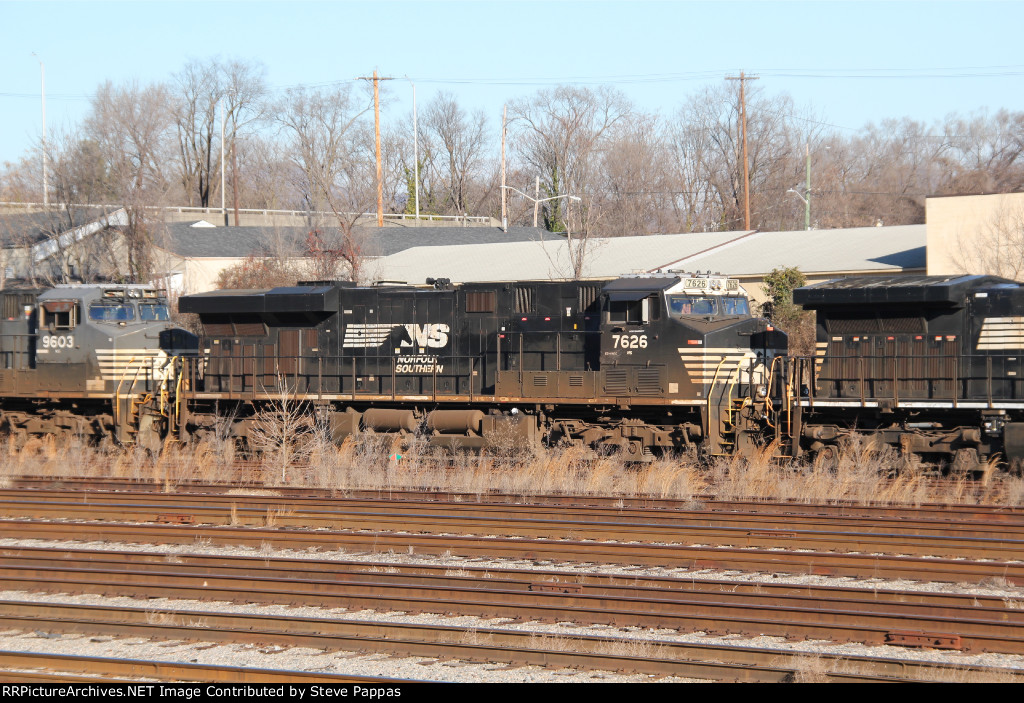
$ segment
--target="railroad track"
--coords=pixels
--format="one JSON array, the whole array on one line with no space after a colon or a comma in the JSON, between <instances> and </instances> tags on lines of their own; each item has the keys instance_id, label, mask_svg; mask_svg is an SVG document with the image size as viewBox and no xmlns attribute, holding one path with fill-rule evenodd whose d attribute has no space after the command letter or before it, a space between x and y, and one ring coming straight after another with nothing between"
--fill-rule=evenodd
<instances>
[{"instance_id":1,"label":"railroad track","mask_svg":"<svg viewBox=\"0 0 1024 703\"><path fill-rule=\"evenodd\" d=\"M388 504L379 500L189 494L77 493L36 489L0 492L0 513L34 516L0 520L0 537L175 544L191 543L373 553L389 552L702 569L711 568L968 582L996 579L1024 585L1019 535L1024 518L1013 512L972 508L971 518L944 532L933 518L898 521L873 533L867 516L786 515L787 530L765 528L778 523L779 515L757 516L755 509L672 511L635 505L540 506L407 500ZM336 560L175 556L171 564L163 556L68 549L42 550L0 547L0 588L16 591L40 590L115 595L317 605L506 618L725 633L755 634L1024 654L1024 612L999 599L801 587L733 584L666 579L508 571L462 569L455 575L425 566L407 567L341 563ZM513 646L494 630L484 633L488 649L439 649L443 636L386 632L381 651L425 657L432 651L470 660L608 669L718 680L787 681L799 670L796 653L788 663L772 666L751 656L735 666L718 658L682 664L675 659L713 655L672 649L672 656L623 658L618 666L608 666L610 645L575 637L568 653L564 643L516 648L517 656L494 657ZM187 639L187 609L169 615L178 629L145 631L136 613L118 618L111 610L65 611L51 618L48 606L0 603L0 619L6 627ZM308 639L325 633L282 630L279 620L262 625L247 621L245 627L274 642L345 649L344 637L329 644ZM940 679L942 665L899 671L864 657L852 677ZM960 676L1016 679L1016 670L954 667ZM229 641L238 628L224 620L211 641ZM209 639L208 610L201 611L205 626L191 637ZM947 554L946 558L900 556L917 549L924 555ZM130 524L114 520L205 524ZM867 545L876 553L838 552Z\"/></svg>"},{"instance_id":2,"label":"railroad track","mask_svg":"<svg viewBox=\"0 0 1024 703\"><path fill-rule=\"evenodd\" d=\"M368 501L339 499L329 502L294 499L269 499L264 496L161 495L145 493L80 494L63 491L0 491L0 515L31 518L150 522L207 525L266 526L328 530L500 536L560 540L585 538L602 542L696 544L765 549L792 547L822 551L1015 561L1024 553L1024 520L1012 522L913 520L879 522L863 518L788 515L784 529L778 526L778 516L770 515L679 511L673 512L584 507L554 509L532 505L501 506L457 503Z\"/></svg>"},{"instance_id":3,"label":"railroad track","mask_svg":"<svg viewBox=\"0 0 1024 703\"><path fill-rule=\"evenodd\" d=\"M576 623L699 631L714 634L768 635L872 644L900 644L959 650L1024 654L1024 612L1002 599L918 593L879 593L864 589L760 589L729 590L723 583L692 584L678 579L583 579L576 581L566 574L507 571L502 579L482 570L427 575L395 569L383 574L379 565L289 562L290 569L261 564L259 560L227 558L170 562L139 559L136 554L33 550L32 554L0 549L0 588L7 590L83 593L151 598L188 599L394 611L443 613L555 623L569 612Z\"/></svg>"},{"instance_id":4,"label":"railroad track","mask_svg":"<svg viewBox=\"0 0 1024 703\"><path fill-rule=\"evenodd\" d=\"M1013 523L1024 521L1024 508L997 504L919 504L911 508L901 505L869 505L842 500L819 503L784 501L719 499L712 495L681 499L560 494L552 495L532 495L500 493L463 493L448 491L376 490L338 490L291 486L255 485L251 481L236 483L179 482L174 485L173 495L205 494L238 496L248 494L279 499L317 498L329 500L345 499L386 502L390 504L413 502L506 505L525 504L550 507L581 506L657 511L722 512L755 512L762 515L796 515L861 517L879 520L906 521L911 514L915 519L956 520L978 520ZM71 491L77 493L133 492L166 495L168 486L159 482L96 478L46 478L22 476L11 478L10 487L20 489Z\"/></svg>"},{"instance_id":5,"label":"railroad track","mask_svg":"<svg viewBox=\"0 0 1024 703\"><path fill-rule=\"evenodd\" d=\"M164 608L154 615L153 609L5 601L0 603L0 616L5 626L65 633L118 635L182 641L223 642L339 650L375 651L401 656L454 657L464 661L581 668L724 681L781 682L794 680L807 654L773 649L689 644L667 641L643 642L582 635L569 638L494 628L477 628L470 632L457 627L273 615L260 615ZM820 655L826 680L840 682L912 680L1021 680L1019 671L985 667L960 667L902 659Z\"/></svg>"}]
</instances>

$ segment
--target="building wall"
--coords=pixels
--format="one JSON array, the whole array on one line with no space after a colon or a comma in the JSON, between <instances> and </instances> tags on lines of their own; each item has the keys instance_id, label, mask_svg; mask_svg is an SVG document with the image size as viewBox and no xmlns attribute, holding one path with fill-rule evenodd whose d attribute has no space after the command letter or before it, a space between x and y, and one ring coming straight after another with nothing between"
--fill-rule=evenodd
<instances>
[{"instance_id":1,"label":"building wall","mask_svg":"<svg viewBox=\"0 0 1024 703\"><path fill-rule=\"evenodd\" d=\"M1024 193L926 198L927 240L927 274L932 275L945 275L965 273L999 275L1018 280L1024 280Z\"/></svg>"}]
</instances>

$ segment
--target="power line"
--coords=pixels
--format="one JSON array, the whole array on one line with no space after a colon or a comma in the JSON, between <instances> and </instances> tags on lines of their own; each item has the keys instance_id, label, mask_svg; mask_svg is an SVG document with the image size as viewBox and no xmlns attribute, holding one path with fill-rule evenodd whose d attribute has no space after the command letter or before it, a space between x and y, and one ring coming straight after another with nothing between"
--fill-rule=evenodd
<instances>
[{"instance_id":1,"label":"power line","mask_svg":"<svg viewBox=\"0 0 1024 703\"><path fill-rule=\"evenodd\" d=\"M908 68L883 68L805 69L796 68L760 69L756 72L763 77L821 79L863 79L901 80L1000 77L1024 76L1024 65L997 65L989 66ZM636 74L587 75L511 77L506 76L418 77L414 81L423 84L522 86L569 84L573 85L632 84L697 81L718 79L727 69L714 69L702 71ZM273 93L295 89L331 87L353 82L358 78L342 78L311 83L301 83L271 86L267 89ZM94 93L55 93L47 97L59 100L88 100L94 97ZM38 95L30 93L0 92L0 97L36 99Z\"/></svg>"}]
</instances>

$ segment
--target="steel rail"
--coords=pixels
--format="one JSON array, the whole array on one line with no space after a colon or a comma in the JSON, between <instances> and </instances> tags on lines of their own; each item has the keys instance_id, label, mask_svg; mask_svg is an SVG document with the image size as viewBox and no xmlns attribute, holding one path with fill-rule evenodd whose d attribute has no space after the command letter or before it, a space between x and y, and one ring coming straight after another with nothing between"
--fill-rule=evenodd
<instances>
[{"instance_id":1,"label":"steel rail","mask_svg":"<svg viewBox=\"0 0 1024 703\"><path fill-rule=\"evenodd\" d=\"M920 519L949 520L953 515L959 520L1019 523L1024 522L1024 508L1003 505L963 504L868 505L839 500L825 503L798 502L783 500L744 500L722 499L711 495L680 499L645 497L583 495L533 495L494 493L461 493L453 491L371 490L344 490L289 486L255 485L250 481L214 483L175 480L174 491L178 494L200 493L226 495L232 492L250 491L281 498L305 498L370 500L405 501L495 505L526 504L553 506L583 506L652 511L698 510L712 513L751 512L762 514L826 516L838 514L847 517L877 518L901 521L911 514ZM76 491L94 490L98 491L164 493L168 485L161 481L69 477L49 478L22 477L11 478L12 485L19 488L38 490L54 489Z\"/></svg>"},{"instance_id":2,"label":"steel rail","mask_svg":"<svg viewBox=\"0 0 1024 703\"><path fill-rule=\"evenodd\" d=\"M0 573L0 589L15 591L38 591L300 605L388 611L443 613L552 622L567 620L578 623L751 635L768 635L872 644L909 643L957 650L1024 654L1024 612L1003 607L996 609L966 606L937 608L889 603L881 604L840 600L822 601L798 595L778 596L770 603L749 594L663 592L656 588L605 589L600 592L576 592L561 584L536 583L531 590L508 590L495 586L449 585L435 588L382 581L373 582L326 579L262 578L189 573L181 567L139 573L74 567L20 567L8 565Z\"/></svg>"},{"instance_id":3,"label":"steel rail","mask_svg":"<svg viewBox=\"0 0 1024 703\"><path fill-rule=\"evenodd\" d=\"M275 558L129 551L75 549L63 547L39 548L19 547L0 547L0 570L17 567L31 568L72 565L107 572L128 571L139 573L186 569L192 574L242 577L252 580L275 579L388 583L437 589L453 586L500 589L511 591L538 591L600 595L628 595L635 592L653 591L666 598L692 594L744 594L756 604L776 604L781 597L795 596L811 600L849 603L849 607L920 607L935 615L946 615L946 609L968 608L973 612L1013 610L1014 600L1003 596L886 589L712 579L642 575L629 576L579 571L527 569L507 569L466 565L451 566L304 558Z\"/></svg>"},{"instance_id":4,"label":"steel rail","mask_svg":"<svg viewBox=\"0 0 1024 703\"><path fill-rule=\"evenodd\" d=\"M129 501L63 502L40 500L0 501L0 514L10 517L145 522L176 522L186 524L270 526L356 531L415 532L442 534L514 536L535 539L588 539L613 542L700 544L766 549L797 545L806 549L868 553L892 553L932 557L1015 560L1024 554L1024 541L995 536L985 537L905 534L902 530L889 533L851 532L785 528L780 530L774 520L749 527L723 527L682 524L659 524L608 519L601 521L505 516L461 516L454 504L451 511L421 513L405 511L346 512L343 508L330 513L306 514L292 510L289 504L252 509L190 504L136 503Z\"/></svg>"},{"instance_id":5,"label":"steel rail","mask_svg":"<svg viewBox=\"0 0 1024 703\"><path fill-rule=\"evenodd\" d=\"M463 628L344 620L165 609L155 613L151 609L98 606L81 606L20 601L0 601L0 622L4 627L49 632L133 636L182 641L243 642L340 650L381 651L403 656L454 657L462 660L582 668L712 680L774 682L793 680L806 654L779 650L685 644L659 640L648 645L661 656L639 656L614 652L616 647L627 648L635 642L589 636L549 637L537 633L485 628L468 633ZM949 678L951 672L974 679L1023 680L1019 671L1004 668L956 667L925 662L852 656L836 657L822 655L819 659L828 665L859 668L860 673L825 672L828 681L898 680L935 680Z\"/></svg>"},{"instance_id":6,"label":"steel rail","mask_svg":"<svg viewBox=\"0 0 1024 703\"><path fill-rule=\"evenodd\" d=\"M546 561L657 566L695 570L714 569L814 574L866 578L905 578L930 581L973 582L997 578L1014 585L1024 585L1024 563L965 559L916 558L903 556L782 550L767 551L732 547L708 547L656 544L611 543L573 540L523 539L367 532L140 524L45 522L0 519L0 538L184 544L203 543L238 546L354 551L358 552L445 555L487 559L512 558ZM790 547L802 547L796 540L790 540Z\"/></svg>"},{"instance_id":7,"label":"steel rail","mask_svg":"<svg viewBox=\"0 0 1024 703\"><path fill-rule=\"evenodd\" d=\"M145 680L162 682L243 683L274 684L278 683L385 684L429 683L424 681L276 669L239 667L167 661L125 659L0 650L0 677L5 682L69 682L78 683Z\"/></svg>"},{"instance_id":8,"label":"steel rail","mask_svg":"<svg viewBox=\"0 0 1024 703\"><path fill-rule=\"evenodd\" d=\"M87 503L96 506L151 504L186 514L194 508L198 511L234 510L247 512L236 516L252 524L254 510L257 521L264 521L268 510L274 511L293 524L305 517L312 521L331 521L339 512L347 515L399 511L403 514L438 515L481 518L512 517L527 519L600 523L604 522L768 530L777 528L778 515L755 510L723 512L694 509L659 510L605 506L552 506L545 504L505 504L375 499L282 497L259 495L223 495L134 492L73 492L54 490L13 491L0 489L0 504L39 501L54 505ZM913 511L904 509L901 520L833 514L820 515L792 514L786 516L787 526L794 529L835 531L843 527L862 533L883 533L897 531L905 535L1005 539L1013 537L1024 539L1024 514L1017 523L960 517L952 523L948 514L942 518L915 518Z\"/></svg>"}]
</instances>

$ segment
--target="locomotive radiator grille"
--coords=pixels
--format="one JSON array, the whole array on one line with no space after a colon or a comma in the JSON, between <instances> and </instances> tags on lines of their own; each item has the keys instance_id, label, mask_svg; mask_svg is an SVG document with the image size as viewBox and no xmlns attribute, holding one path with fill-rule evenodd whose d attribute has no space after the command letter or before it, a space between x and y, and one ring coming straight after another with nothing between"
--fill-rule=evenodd
<instances>
[{"instance_id":1,"label":"locomotive radiator grille","mask_svg":"<svg viewBox=\"0 0 1024 703\"><path fill-rule=\"evenodd\" d=\"M627 395L629 391L628 376L628 372L623 369L617 370L605 370L605 393L609 395Z\"/></svg>"},{"instance_id":2,"label":"locomotive radiator grille","mask_svg":"<svg viewBox=\"0 0 1024 703\"><path fill-rule=\"evenodd\" d=\"M661 373L661 369L637 369L637 394L645 396L656 396L662 394Z\"/></svg>"}]
</instances>

